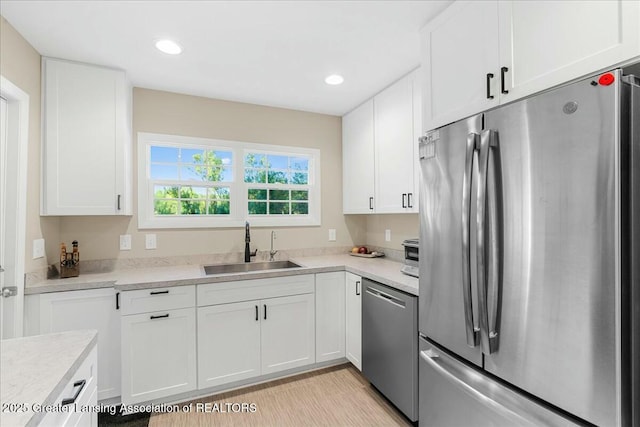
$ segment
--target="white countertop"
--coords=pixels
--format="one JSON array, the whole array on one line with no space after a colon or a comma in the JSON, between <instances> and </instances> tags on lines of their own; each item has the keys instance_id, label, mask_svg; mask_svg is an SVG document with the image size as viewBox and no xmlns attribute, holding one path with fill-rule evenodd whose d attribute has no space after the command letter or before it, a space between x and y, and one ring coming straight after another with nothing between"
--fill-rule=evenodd
<instances>
[{"instance_id":1,"label":"white countertop","mask_svg":"<svg viewBox=\"0 0 640 427\"><path fill-rule=\"evenodd\" d=\"M15 427L37 425L46 414L32 411L33 405L48 405L53 404L87 356L97 343L97 332L92 329L4 340L0 342L0 369L2 381L0 387L0 401L4 404L18 404L14 411L0 412L0 425Z\"/></svg>"},{"instance_id":2,"label":"white countertop","mask_svg":"<svg viewBox=\"0 0 640 427\"><path fill-rule=\"evenodd\" d=\"M418 279L401 273L402 263L382 258L364 258L351 256L347 254L304 257L298 257L290 259L304 268L285 269L213 275L205 275L201 265L182 265L120 270L115 272L83 275L73 278L48 280L25 287L25 294L31 294L113 287L120 291L149 288L223 282L293 275L306 274L345 270L371 279L416 296L418 295Z\"/></svg>"}]
</instances>

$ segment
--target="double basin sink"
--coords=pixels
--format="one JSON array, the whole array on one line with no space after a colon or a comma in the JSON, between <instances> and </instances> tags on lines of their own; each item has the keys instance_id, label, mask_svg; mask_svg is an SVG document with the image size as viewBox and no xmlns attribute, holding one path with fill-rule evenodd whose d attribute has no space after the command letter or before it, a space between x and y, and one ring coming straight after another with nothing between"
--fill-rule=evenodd
<instances>
[{"instance_id":1,"label":"double basin sink","mask_svg":"<svg viewBox=\"0 0 640 427\"><path fill-rule=\"evenodd\" d=\"M203 267L205 275L236 273L271 270L279 269L300 268L301 266L288 260L286 261L276 261L256 262L244 263L222 264L205 265Z\"/></svg>"}]
</instances>

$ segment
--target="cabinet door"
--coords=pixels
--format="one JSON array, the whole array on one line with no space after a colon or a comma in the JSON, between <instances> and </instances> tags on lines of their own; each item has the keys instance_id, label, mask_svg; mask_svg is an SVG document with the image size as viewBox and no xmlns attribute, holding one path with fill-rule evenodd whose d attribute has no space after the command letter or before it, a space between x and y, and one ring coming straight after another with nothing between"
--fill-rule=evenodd
<instances>
[{"instance_id":1,"label":"cabinet door","mask_svg":"<svg viewBox=\"0 0 640 427\"><path fill-rule=\"evenodd\" d=\"M195 307L162 312L123 316L121 318L122 332L122 404L139 403L196 389L196 334Z\"/></svg>"},{"instance_id":2,"label":"cabinet door","mask_svg":"<svg viewBox=\"0 0 640 427\"><path fill-rule=\"evenodd\" d=\"M375 188L376 192L375 207L376 213L399 213L411 211L409 206L414 193L414 144L414 138L413 115L413 80L410 75L404 77L400 80L374 97L375 149Z\"/></svg>"},{"instance_id":3,"label":"cabinet door","mask_svg":"<svg viewBox=\"0 0 640 427\"><path fill-rule=\"evenodd\" d=\"M342 139L343 149L343 213L348 214L373 213L374 181L374 136L373 113L373 100L369 100L343 117L342 122L343 135Z\"/></svg>"},{"instance_id":4,"label":"cabinet door","mask_svg":"<svg viewBox=\"0 0 640 427\"><path fill-rule=\"evenodd\" d=\"M203 307L198 308L198 388L202 389L248 378L260 375L260 330L259 301L244 302Z\"/></svg>"},{"instance_id":5,"label":"cabinet door","mask_svg":"<svg viewBox=\"0 0 640 427\"><path fill-rule=\"evenodd\" d=\"M262 354L262 375L315 363L315 330L314 295L309 294L298 295L262 300L261 338Z\"/></svg>"},{"instance_id":6,"label":"cabinet door","mask_svg":"<svg viewBox=\"0 0 640 427\"><path fill-rule=\"evenodd\" d=\"M442 13L424 27L421 34L422 46L423 100L423 130L431 130L498 105L499 65L498 1L460 1L454 3ZM487 96L487 74L493 74L489 86L491 100Z\"/></svg>"},{"instance_id":7,"label":"cabinet door","mask_svg":"<svg viewBox=\"0 0 640 427\"><path fill-rule=\"evenodd\" d=\"M503 96L504 103L613 66L623 61L640 56L640 3L636 1L607 0L603 1L500 1L500 65L510 69L505 75L508 93Z\"/></svg>"},{"instance_id":8,"label":"cabinet door","mask_svg":"<svg viewBox=\"0 0 640 427\"><path fill-rule=\"evenodd\" d=\"M40 295L39 333L42 334L83 329L94 329L98 331L98 400L120 396L120 316L116 308L116 300L114 288L108 289L100 289L50 293Z\"/></svg>"},{"instance_id":9,"label":"cabinet door","mask_svg":"<svg viewBox=\"0 0 640 427\"><path fill-rule=\"evenodd\" d=\"M130 172L130 125L127 121L129 96L124 72L80 63L43 58L43 92L42 215L102 215L131 214L127 182Z\"/></svg>"},{"instance_id":10,"label":"cabinet door","mask_svg":"<svg viewBox=\"0 0 640 427\"><path fill-rule=\"evenodd\" d=\"M315 307L316 313L316 363L337 359L345 357L345 272L317 273L316 276Z\"/></svg>"},{"instance_id":11,"label":"cabinet door","mask_svg":"<svg viewBox=\"0 0 640 427\"><path fill-rule=\"evenodd\" d=\"M360 276L347 272L346 275L346 286L345 290L346 300L346 356L360 371L362 368L362 304L361 300L362 280Z\"/></svg>"}]
</instances>

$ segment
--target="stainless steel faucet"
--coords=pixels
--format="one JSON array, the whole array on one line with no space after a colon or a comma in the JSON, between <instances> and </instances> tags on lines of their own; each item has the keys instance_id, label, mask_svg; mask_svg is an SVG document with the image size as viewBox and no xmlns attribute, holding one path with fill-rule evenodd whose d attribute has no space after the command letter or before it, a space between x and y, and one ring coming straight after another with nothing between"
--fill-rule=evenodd
<instances>
[{"instance_id":1,"label":"stainless steel faucet","mask_svg":"<svg viewBox=\"0 0 640 427\"><path fill-rule=\"evenodd\" d=\"M245 224L245 243L244 262L250 262L250 258L256 256L257 254L257 247L252 253L250 250L250 226L248 220Z\"/></svg>"},{"instance_id":2,"label":"stainless steel faucet","mask_svg":"<svg viewBox=\"0 0 640 427\"><path fill-rule=\"evenodd\" d=\"M276 235L275 231L272 231L271 234L270 256L270 261L274 261L274 257L277 253L278 251L273 249L274 240L276 239Z\"/></svg>"}]
</instances>

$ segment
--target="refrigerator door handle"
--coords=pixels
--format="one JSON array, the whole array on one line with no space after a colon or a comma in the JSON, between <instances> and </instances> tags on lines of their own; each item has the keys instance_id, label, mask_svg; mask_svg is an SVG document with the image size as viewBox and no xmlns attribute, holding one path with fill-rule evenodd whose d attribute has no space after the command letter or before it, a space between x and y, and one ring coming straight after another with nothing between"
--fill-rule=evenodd
<instances>
[{"instance_id":1,"label":"refrigerator door handle","mask_svg":"<svg viewBox=\"0 0 640 427\"><path fill-rule=\"evenodd\" d=\"M490 130L486 130L481 133L480 144L480 151L478 164L477 209L477 227L476 231L477 287L479 303L480 329L482 352L487 355L497 352L498 336L495 325L489 326L488 287L490 280L494 290L493 294L497 299L497 283L495 282L498 278L497 270L490 268L490 261L497 262L498 249L496 236L489 236L487 231L496 232L496 223L487 228L487 210L492 211L491 219L495 220L495 205L488 206L487 201L494 199L488 197L489 151L497 145L497 136L495 132ZM494 300L492 320L496 320L497 301ZM487 242L490 246L491 260L489 259L487 249Z\"/></svg>"},{"instance_id":2,"label":"refrigerator door handle","mask_svg":"<svg viewBox=\"0 0 640 427\"><path fill-rule=\"evenodd\" d=\"M479 329L475 325L473 317L472 290L471 285L470 244L470 226L471 204L471 185L474 154L476 150L476 146L479 140L479 135L475 133L469 133L467 137L465 165L463 180L462 197L462 257L463 287L465 321L467 345L473 348L479 344Z\"/></svg>"}]
</instances>

